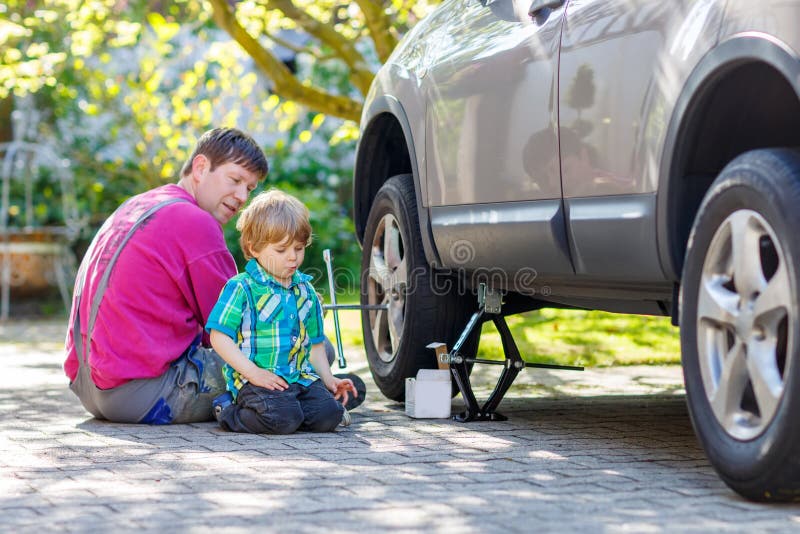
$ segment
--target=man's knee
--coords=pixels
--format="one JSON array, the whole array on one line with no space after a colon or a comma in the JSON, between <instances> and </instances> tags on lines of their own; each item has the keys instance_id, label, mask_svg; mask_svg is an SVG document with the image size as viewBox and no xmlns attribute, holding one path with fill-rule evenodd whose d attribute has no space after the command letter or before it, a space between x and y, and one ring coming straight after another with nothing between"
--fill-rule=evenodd
<instances>
[{"instance_id":1,"label":"man's knee","mask_svg":"<svg viewBox=\"0 0 800 534\"><path fill-rule=\"evenodd\" d=\"M226 390L226 385L222 370L225 362L222 359L212 348L199 347L188 356L188 360L197 368L197 387L198 393L207 393L215 397Z\"/></svg>"},{"instance_id":2,"label":"man's knee","mask_svg":"<svg viewBox=\"0 0 800 534\"><path fill-rule=\"evenodd\" d=\"M354 395L350 392L345 408L349 411L355 409L363 403L366 397L366 386L363 380L357 375L350 373L338 373L333 376L343 379L351 379L358 394Z\"/></svg>"}]
</instances>

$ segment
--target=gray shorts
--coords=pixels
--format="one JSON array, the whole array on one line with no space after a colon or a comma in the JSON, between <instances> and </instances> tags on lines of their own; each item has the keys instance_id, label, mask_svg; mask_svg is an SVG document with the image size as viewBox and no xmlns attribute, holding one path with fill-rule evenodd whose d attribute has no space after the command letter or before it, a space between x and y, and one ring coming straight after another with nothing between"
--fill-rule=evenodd
<instances>
[{"instance_id":1,"label":"gray shorts","mask_svg":"<svg viewBox=\"0 0 800 534\"><path fill-rule=\"evenodd\" d=\"M70 387L90 413L97 418L122 423L162 424L213 421L212 400L226 390L222 371L223 361L212 349L194 345L176 360L161 377L133 380L114 388L105 390L97 388L91 379L88 365L80 365L78 374Z\"/></svg>"}]
</instances>

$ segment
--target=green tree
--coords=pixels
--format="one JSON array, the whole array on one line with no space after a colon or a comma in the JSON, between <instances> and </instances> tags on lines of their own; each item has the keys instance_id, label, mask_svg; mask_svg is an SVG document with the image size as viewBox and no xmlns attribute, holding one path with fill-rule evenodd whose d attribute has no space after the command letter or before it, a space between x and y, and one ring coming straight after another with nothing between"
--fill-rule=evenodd
<instances>
[{"instance_id":1,"label":"green tree","mask_svg":"<svg viewBox=\"0 0 800 534\"><path fill-rule=\"evenodd\" d=\"M55 119L71 116L73 124L83 125L81 118L113 115L115 119L105 126L111 139L127 139L133 148L132 166L118 158L90 158L100 150L76 129L67 136L78 138L80 164L100 176L113 168L114 175L149 186L174 176L176 161L181 162L189 149L186 132L199 132L213 124L236 124L254 131L272 118L285 133L310 112L341 119L329 142L355 139L363 99L379 64L386 60L403 32L430 9L433 2L359 0L352 4L330 0L204 1L190 0L159 1L133 0L8 0L0 5L0 100L33 93L47 101ZM300 141L307 143L323 121L312 116L310 127L297 131Z\"/></svg>"},{"instance_id":2,"label":"green tree","mask_svg":"<svg viewBox=\"0 0 800 534\"><path fill-rule=\"evenodd\" d=\"M0 100L34 96L38 109L50 112L42 124L43 136L56 140L63 155L73 162L77 196L94 229L124 198L150 187L174 180L197 134L215 125L235 125L253 133L264 145L273 166L268 184L293 189L312 205L317 246L333 248L339 265L357 269L351 222L342 215L350 212L352 156L362 102L376 70L388 57L400 36L437 1L359 0L355 4L325 0L216 1L178 0L8 0L0 5Z\"/></svg>"},{"instance_id":3,"label":"green tree","mask_svg":"<svg viewBox=\"0 0 800 534\"><path fill-rule=\"evenodd\" d=\"M255 69L269 81L269 91L280 99L326 115L354 121L358 120L362 103L378 65L387 60L399 37L437 2L400 0L358 0L353 4L332 0L268 0L264 1L194 0L154 1L136 0L43 0L36 2L24 0L8 0L0 9L0 43L3 65L0 69L0 99L10 92L21 94L61 84L61 75L67 70L73 70L89 79L99 66L104 73L119 55L108 55L114 49L145 46L151 48L157 58L191 60L178 80L167 79L159 63L140 61L141 70L133 84L151 97L162 88L193 92L202 83L229 88L235 85L242 92L251 93L258 79L236 68L236 59L247 57ZM293 55L295 64L328 64L341 75L341 84L321 85L308 68L291 69L284 57L288 51ZM182 97L179 91L171 103L175 118L185 120L189 112L207 111L186 109L176 100ZM187 31L208 47L207 54L188 49ZM101 81L106 92L118 94L118 80L107 78ZM134 111L139 112L153 102L139 101ZM238 55L230 45L230 38L240 46ZM225 30L229 38L219 35L218 28Z\"/></svg>"}]
</instances>

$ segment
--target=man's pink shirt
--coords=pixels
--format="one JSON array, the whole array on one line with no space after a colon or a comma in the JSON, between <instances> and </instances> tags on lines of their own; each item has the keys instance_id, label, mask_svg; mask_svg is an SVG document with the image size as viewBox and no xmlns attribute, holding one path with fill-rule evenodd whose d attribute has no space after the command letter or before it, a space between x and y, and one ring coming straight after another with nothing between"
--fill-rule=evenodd
<instances>
[{"instance_id":1,"label":"man's pink shirt","mask_svg":"<svg viewBox=\"0 0 800 534\"><path fill-rule=\"evenodd\" d=\"M203 331L206 320L226 281L237 273L235 262L227 248L221 226L209 213L200 208L189 193L174 183L138 195L119 208L100 230L84 261L88 261L85 286L80 304L81 333L84 347L91 302L109 260L140 213L168 198L182 198L189 202L175 202L156 211L134 234L123 249L113 269L99 309L92 337L89 361L93 381L101 389L113 388L133 379L157 377L164 373ZM79 369L71 327L66 338L67 359L64 366L69 380L74 380ZM74 302L69 322L73 324L76 303Z\"/></svg>"}]
</instances>

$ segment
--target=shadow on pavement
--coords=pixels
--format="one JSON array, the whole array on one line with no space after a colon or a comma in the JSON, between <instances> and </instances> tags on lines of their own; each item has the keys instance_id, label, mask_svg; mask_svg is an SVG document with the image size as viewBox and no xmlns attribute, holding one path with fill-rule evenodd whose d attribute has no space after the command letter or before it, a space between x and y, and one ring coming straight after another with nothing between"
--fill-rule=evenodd
<instances>
[{"instance_id":1,"label":"shadow on pavement","mask_svg":"<svg viewBox=\"0 0 800 534\"><path fill-rule=\"evenodd\" d=\"M347 532L395 530L436 532L639 531L735 529L743 524L787 527L785 511L744 502L727 489L712 470L696 442L675 373L629 369L613 373L585 374L580 380L553 374L551 384L536 385L548 375L531 375L514 386L498 410L510 418L505 422L456 423L450 420L414 420L405 416L402 405L385 399L368 379L367 401L353 413L353 424L334 433L269 436L225 433L213 423L167 426L122 425L92 419L69 390L61 366L62 356L57 346L47 350L27 344L24 351L0 338L0 440L0 528L34 528L191 530L222 528L228 530L275 530ZM485 400L494 378L478 377L478 399ZM610 395L631 386L643 388L649 395ZM51 343L60 326L54 323L49 334L34 343ZM461 400L453 401L453 412L461 411Z\"/></svg>"}]
</instances>

